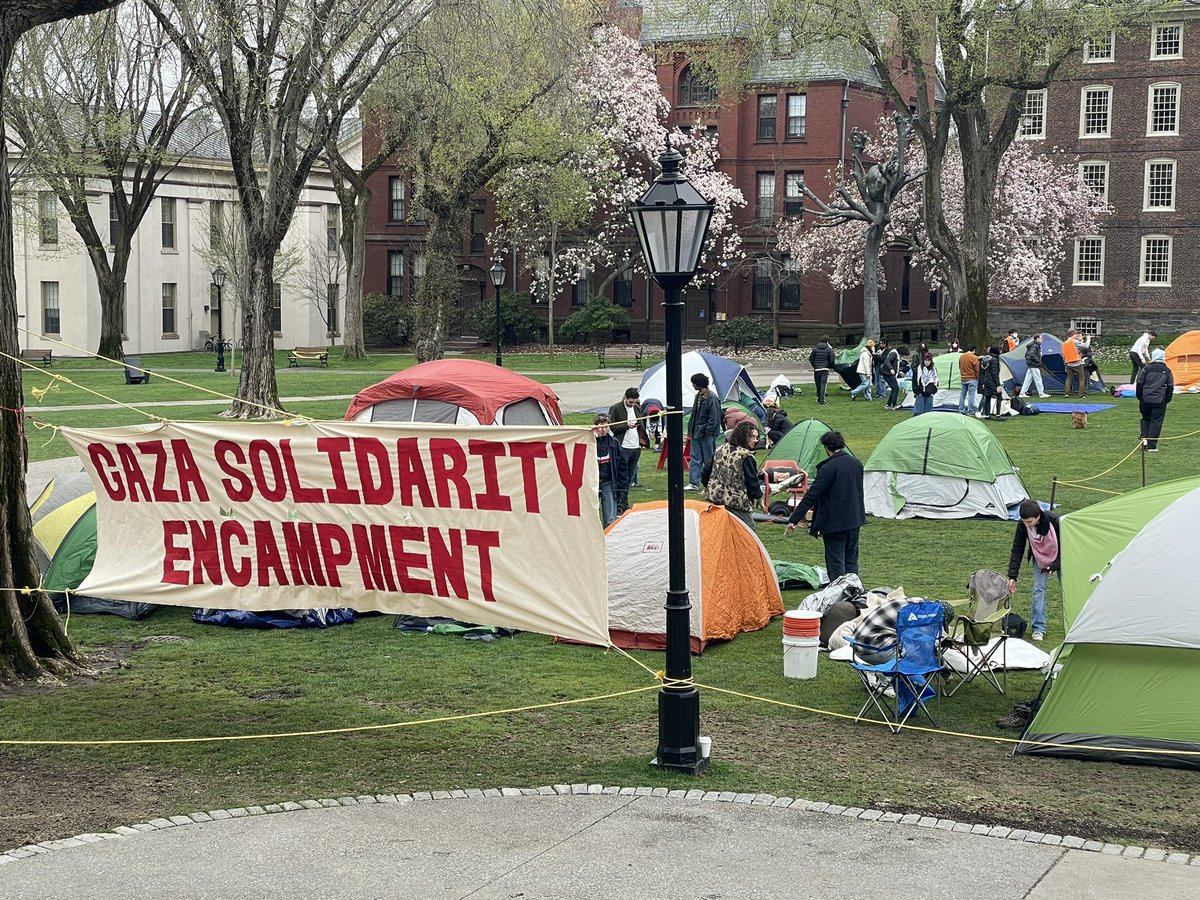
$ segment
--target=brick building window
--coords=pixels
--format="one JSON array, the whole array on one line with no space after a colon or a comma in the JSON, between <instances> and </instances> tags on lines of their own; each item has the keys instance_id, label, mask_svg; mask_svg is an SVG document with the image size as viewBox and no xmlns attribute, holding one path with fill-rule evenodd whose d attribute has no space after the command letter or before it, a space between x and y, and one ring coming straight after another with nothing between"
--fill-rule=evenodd
<instances>
[{"instance_id":1,"label":"brick building window","mask_svg":"<svg viewBox=\"0 0 1200 900\"><path fill-rule=\"evenodd\" d=\"M1115 33L1111 31L1105 35L1086 41L1084 49L1084 63L1112 62L1115 60L1114 50L1115 42Z\"/></svg>"},{"instance_id":2,"label":"brick building window","mask_svg":"<svg viewBox=\"0 0 1200 900\"><path fill-rule=\"evenodd\" d=\"M403 295L404 269L404 257L402 251L396 250L388 250L388 259L387 292L390 297L401 299Z\"/></svg>"},{"instance_id":3,"label":"brick building window","mask_svg":"<svg viewBox=\"0 0 1200 900\"><path fill-rule=\"evenodd\" d=\"M1112 87L1107 85L1096 85L1083 88L1081 92L1080 121L1079 136L1087 138L1110 138Z\"/></svg>"},{"instance_id":4,"label":"brick building window","mask_svg":"<svg viewBox=\"0 0 1200 900\"><path fill-rule=\"evenodd\" d=\"M615 305L627 308L633 307L633 269L627 265L615 276L613 283L613 301Z\"/></svg>"},{"instance_id":5,"label":"brick building window","mask_svg":"<svg viewBox=\"0 0 1200 900\"><path fill-rule=\"evenodd\" d=\"M757 141L775 141L777 134L777 95L759 95L758 100Z\"/></svg>"},{"instance_id":6,"label":"brick building window","mask_svg":"<svg viewBox=\"0 0 1200 900\"><path fill-rule=\"evenodd\" d=\"M586 305L588 301L588 272L587 267L581 263L577 266L576 273L576 279L572 286L571 299L571 305L574 307L581 307Z\"/></svg>"},{"instance_id":7,"label":"brick building window","mask_svg":"<svg viewBox=\"0 0 1200 900\"><path fill-rule=\"evenodd\" d=\"M689 65L680 73L677 106L684 107L713 105L716 101L716 92L715 87L701 79L694 70L693 66Z\"/></svg>"},{"instance_id":8,"label":"brick building window","mask_svg":"<svg viewBox=\"0 0 1200 900\"><path fill-rule=\"evenodd\" d=\"M1033 90L1025 92L1025 100L1022 118L1018 133L1018 138L1025 139L1044 139L1046 135L1046 110L1047 90Z\"/></svg>"},{"instance_id":9,"label":"brick building window","mask_svg":"<svg viewBox=\"0 0 1200 900\"><path fill-rule=\"evenodd\" d=\"M802 218L803 208L804 197L801 187L803 183L803 172L787 172L785 176L784 217Z\"/></svg>"},{"instance_id":10,"label":"brick building window","mask_svg":"<svg viewBox=\"0 0 1200 900\"><path fill-rule=\"evenodd\" d=\"M1148 235L1142 237L1141 248L1141 258L1139 286L1171 286L1172 251L1172 237L1163 235Z\"/></svg>"},{"instance_id":11,"label":"brick building window","mask_svg":"<svg viewBox=\"0 0 1200 900\"><path fill-rule=\"evenodd\" d=\"M792 311L799 310L801 306L800 288L801 284L801 275L797 263L791 256L783 258L783 279L780 286L780 309Z\"/></svg>"},{"instance_id":12,"label":"brick building window","mask_svg":"<svg viewBox=\"0 0 1200 900\"><path fill-rule=\"evenodd\" d=\"M399 223L404 221L406 217L406 207L405 180L403 176L389 176L388 180L389 194L389 209L388 222L393 223Z\"/></svg>"},{"instance_id":13,"label":"brick building window","mask_svg":"<svg viewBox=\"0 0 1200 900\"><path fill-rule=\"evenodd\" d=\"M1151 59L1177 59L1182 57L1182 24L1178 23L1155 25L1152 31Z\"/></svg>"},{"instance_id":14,"label":"brick building window","mask_svg":"<svg viewBox=\"0 0 1200 900\"><path fill-rule=\"evenodd\" d=\"M772 262L770 258L763 257L756 260L755 265L754 278L752 290L752 309L769 311L773 309L772 295L773 291L773 284L771 275L772 269Z\"/></svg>"},{"instance_id":15,"label":"brick building window","mask_svg":"<svg viewBox=\"0 0 1200 900\"><path fill-rule=\"evenodd\" d=\"M756 195L755 224L773 224L775 216L775 205L776 175L772 172L758 172L756 178Z\"/></svg>"},{"instance_id":16,"label":"brick building window","mask_svg":"<svg viewBox=\"0 0 1200 900\"><path fill-rule=\"evenodd\" d=\"M1078 238L1075 243L1075 260L1073 284L1078 285L1104 285L1104 238L1097 236Z\"/></svg>"},{"instance_id":17,"label":"brick building window","mask_svg":"<svg viewBox=\"0 0 1200 900\"><path fill-rule=\"evenodd\" d=\"M806 136L806 94L800 93L798 94L788 94L786 101L786 129L785 136L787 140L804 140Z\"/></svg>"},{"instance_id":18,"label":"brick building window","mask_svg":"<svg viewBox=\"0 0 1200 900\"><path fill-rule=\"evenodd\" d=\"M1150 84L1147 111L1147 135L1177 135L1179 131L1179 111L1180 85L1175 83Z\"/></svg>"},{"instance_id":19,"label":"brick building window","mask_svg":"<svg viewBox=\"0 0 1200 900\"><path fill-rule=\"evenodd\" d=\"M1175 201L1176 161L1167 159L1153 159L1147 161L1145 165L1144 192L1144 211L1175 211Z\"/></svg>"},{"instance_id":20,"label":"brick building window","mask_svg":"<svg viewBox=\"0 0 1200 900\"><path fill-rule=\"evenodd\" d=\"M484 209L475 209L472 214L472 224L470 249L472 254L481 254L486 250L485 213Z\"/></svg>"},{"instance_id":21,"label":"brick building window","mask_svg":"<svg viewBox=\"0 0 1200 900\"><path fill-rule=\"evenodd\" d=\"M1091 206L1102 206L1108 203L1108 179L1109 165L1107 161L1089 160L1080 163L1079 169L1081 179L1085 185L1091 189L1095 195L1094 199L1089 202Z\"/></svg>"}]
</instances>

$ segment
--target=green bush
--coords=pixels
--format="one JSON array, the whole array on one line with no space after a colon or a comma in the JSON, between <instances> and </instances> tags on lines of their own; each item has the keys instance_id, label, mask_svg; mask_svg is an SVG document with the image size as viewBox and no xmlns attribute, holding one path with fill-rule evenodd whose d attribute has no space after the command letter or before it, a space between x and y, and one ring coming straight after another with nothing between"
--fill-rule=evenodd
<instances>
[{"instance_id":1,"label":"green bush","mask_svg":"<svg viewBox=\"0 0 1200 900\"><path fill-rule=\"evenodd\" d=\"M405 346L410 338L412 319L411 306L403 300L380 293L370 293L363 297L363 326L364 342L369 347Z\"/></svg>"},{"instance_id":2,"label":"green bush","mask_svg":"<svg viewBox=\"0 0 1200 900\"><path fill-rule=\"evenodd\" d=\"M714 344L732 346L735 353L739 353L748 345L762 343L770 340L773 332L772 324L768 321L751 317L737 317L713 324L708 330L708 339Z\"/></svg>"},{"instance_id":3,"label":"green bush","mask_svg":"<svg viewBox=\"0 0 1200 900\"><path fill-rule=\"evenodd\" d=\"M599 296L591 298L586 305L567 318L563 323L560 330L565 337L572 338L581 335L588 337L594 332L625 328L629 328L630 318L627 309L614 303L606 297Z\"/></svg>"},{"instance_id":4,"label":"green bush","mask_svg":"<svg viewBox=\"0 0 1200 900\"><path fill-rule=\"evenodd\" d=\"M502 291L500 315L503 331L503 341L507 344L518 344L532 340L541 322L533 308L528 294ZM464 317L464 327L484 341L490 343L495 342L495 313L494 298L490 298L490 302L480 302L470 309Z\"/></svg>"}]
</instances>

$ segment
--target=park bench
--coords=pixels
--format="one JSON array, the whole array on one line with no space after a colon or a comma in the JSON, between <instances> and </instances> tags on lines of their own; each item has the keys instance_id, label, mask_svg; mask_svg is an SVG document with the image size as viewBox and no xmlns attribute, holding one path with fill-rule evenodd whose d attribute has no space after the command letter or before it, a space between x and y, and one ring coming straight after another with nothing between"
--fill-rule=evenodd
<instances>
[{"instance_id":1,"label":"park bench","mask_svg":"<svg viewBox=\"0 0 1200 900\"><path fill-rule=\"evenodd\" d=\"M150 381L150 373L141 369L139 356L127 356L124 360L124 372L125 382L127 385L142 384L148 384Z\"/></svg>"},{"instance_id":2,"label":"park bench","mask_svg":"<svg viewBox=\"0 0 1200 900\"><path fill-rule=\"evenodd\" d=\"M288 367L299 367L301 363L313 362L322 367L328 367L328 349L324 347L297 347L288 353Z\"/></svg>"},{"instance_id":3,"label":"park bench","mask_svg":"<svg viewBox=\"0 0 1200 900\"><path fill-rule=\"evenodd\" d=\"M21 350L20 357L22 360L40 362L43 366L52 367L52 349L47 349L28 348Z\"/></svg>"},{"instance_id":4,"label":"park bench","mask_svg":"<svg viewBox=\"0 0 1200 900\"><path fill-rule=\"evenodd\" d=\"M640 345L621 345L602 347L598 349L599 368L606 368L609 362L632 361L634 368L641 368L644 352L644 347Z\"/></svg>"}]
</instances>

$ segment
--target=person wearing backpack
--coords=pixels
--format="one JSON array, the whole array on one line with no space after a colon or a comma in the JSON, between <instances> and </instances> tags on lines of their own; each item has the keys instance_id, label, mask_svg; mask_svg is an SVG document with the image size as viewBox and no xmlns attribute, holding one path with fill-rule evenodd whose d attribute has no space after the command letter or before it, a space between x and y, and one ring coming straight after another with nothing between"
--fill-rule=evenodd
<instances>
[{"instance_id":1,"label":"person wearing backpack","mask_svg":"<svg viewBox=\"0 0 1200 900\"><path fill-rule=\"evenodd\" d=\"M979 414L985 419L999 414L1002 391L1000 379L1000 352L998 346L991 346L983 356L979 358Z\"/></svg>"},{"instance_id":2,"label":"person wearing backpack","mask_svg":"<svg viewBox=\"0 0 1200 900\"><path fill-rule=\"evenodd\" d=\"M914 397L914 417L932 411L933 407L933 399L938 390L938 378L932 354L927 352L924 356L922 363L913 373L912 382L912 390Z\"/></svg>"},{"instance_id":3,"label":"person wearing backpack","mask_svg":"<svg viewBox=\"0 0 1200 900\"><path fill-rule=\"evenodd\" d=\"M1173 374L1165 363L1165 352L1161 349L1155 349L1152 353L1152 361L1138 372L1136 383L1136 395L1138 399L1141 415L1140 432L1143 446L1147 452L1157 452L1157 442L1161 431L1167 405L1173 400L1174 390Z\"/></svg>"},{"instance_id":4,"label":"person wearing backpack","mask_svg":"<svg viewBox=\"0 0 1200 900\"><path fill-rule=\"evenodd\" d=\"M826 394L829 372L833 369L836 359L835 353L829 341L828 335L822 335L819 341L810 354L809 361L813 369L818 403L823 405L827 403Z\"/></svg>"},{"instance_id":5,"label":"person wearing backpack","mask_svg":"<svg viewBox=\"0 0 1200 900\"><path fill-rule=\"evenodd\" d=\"M883 350L880 366L881 375L888 388L888 394L885 409L894 410L898 408L900 353L895 349L890 347L889 342L885 339L880 339Z\"/></svg>"}]
</instances>

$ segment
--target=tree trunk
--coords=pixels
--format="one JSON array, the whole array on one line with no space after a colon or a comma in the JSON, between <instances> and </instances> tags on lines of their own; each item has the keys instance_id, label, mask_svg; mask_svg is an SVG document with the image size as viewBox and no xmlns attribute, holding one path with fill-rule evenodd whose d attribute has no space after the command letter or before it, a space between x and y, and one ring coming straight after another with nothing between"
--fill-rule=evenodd
<instances>
[{"instance_id":1,"label":"tree trunk","mask_svg":"<svg viewBox=\"0 0 1200 900\"><path fill-rule=\"evenodd\" d=\"M247 308L248 326L245 330L245 342L237 398L221 416L225 418L248 419L272 418L278 416L280 410L274 360L274 336L271 320L274 256L278 242L265 236L250 236L247 227L247 265L248 269L247 290ZM240 323L233 322L223 329L227 334L236 334Z\"/></svg>"},{"instance_id":2,"label":"tree trunk","mask_svg":"<svg viewBox=\"0 0 1200 900\"><path fill-rule=\"evenodd\" d=\"M343 359L352 360L367 358L363 332L363 309L365 262L365 238L366 218L372 195L364 183L362 190L354 192L352 199L348 196L342 200L342 235L340 241L347 272L344 320ZM351 216L346 214L348 201L351 208Z\"/></svg>"},{"instance_id":3,"label":"tree trunk","mask_svg":"<svg viewBox=\"0 0 1200 900\"><path fill-rule=\"evenodd\" d=\"M0 596L0 681L62 674L82 668L80 658L46 594L36 588L42 583L34 555L31 520L25 496L25 449L22 376L16 358L19 354L13 239L12 200L4 119L0 114L0 352L0 456ZM0 113L2 109L8 71L14 45L29 23L21 16L0 8ZM28 595L17 591L22 588L34 588Z\"/></svg>"},{"instance_id":4,"label":"tree trunk","mask_svg":"<svg viewBox=\"0 0 1200 900\"><path fill-rule=\"evenodd\" d=\"M873 224L867 227L865 248L863 282L863 333L865 338L878 339L880 335L880 320L878 290L879 279L878 274L880 251L885 229L884 224Z\"/></svg>"},{"instance_id":5,"label":"tree trunk","mask_svg":"<svg viewBox=\"0 0 1200 900\"><path fill-rule=\"evenodd\" d=\"M457 303L459 288L457 265L462 243L461 219L444 209L428 210L428 230L425 273L419 283L416 296L417 302L414 318L415 348L418 361L423 362L442 358L450 319Z\"/></svg>"},{"instance_id":6,"label":"tree trunk","mask_svg":"<svg viewBox=\"0 0 1200 900\"><path fill-rule=\"evenodd\" d=\"M107 253L102 247L100 253L104 258L102 265L97 259L91 247L88 252L93 258L93 267L97 277L101 314L101 331L98 349L98 355L116 360L123 360L125 281L129 254L119 247L115 249L111 266L107 260Z\"/></svg>"},{"instance_id":7,"label":"tree trunk","mask_svg":"<svg viewBox=\"0 0 1200 900\"><path fill-rule=\"evenodd\" d=\"M964 293L965 301L959 304L953 321L960 344L965 345L972 343L981 348L991 346L991 335L987 320L988 268L985 260L975 259L968 261L965 273Z\"/></svg>"}]
</instances>

